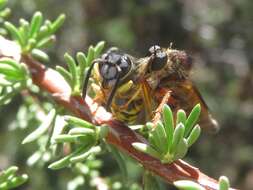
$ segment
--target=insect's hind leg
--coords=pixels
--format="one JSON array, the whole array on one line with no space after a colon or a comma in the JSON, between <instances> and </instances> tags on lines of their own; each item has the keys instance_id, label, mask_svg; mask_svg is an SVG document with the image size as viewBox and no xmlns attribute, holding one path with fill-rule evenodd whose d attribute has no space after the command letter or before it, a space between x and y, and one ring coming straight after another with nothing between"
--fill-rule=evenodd
<instances>
[{"instance_id":1,"label":"insect's hind leg","mask_svg":"<svg viewBox=\"0 0 253 190\"><path fill-rule=\"evenodd\" d=\"M169 100L171 96L171 91L168 89L160 89L159 92L157 92L161 98L157 98L160 100L158 106L154 112L154 117L152 118L152 122L154 125L155 127L156 125L157 124L160 119L161 121L161 115L163 107ZM162 94L162 98L161 96Z\"/></svg>"}]
</instances>

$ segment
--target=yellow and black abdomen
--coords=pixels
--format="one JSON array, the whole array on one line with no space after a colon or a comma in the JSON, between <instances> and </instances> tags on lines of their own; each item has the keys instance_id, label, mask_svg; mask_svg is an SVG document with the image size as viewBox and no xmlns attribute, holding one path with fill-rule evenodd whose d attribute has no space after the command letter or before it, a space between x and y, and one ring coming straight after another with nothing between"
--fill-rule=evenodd
<instances>
[{"instance_id":1,"label":"yellow and black abdomen","mask_svg":"<svg viewBox=\"0 0 253 190\"><path fill-rule=\"evenodd\" d=\"M144 106L142 98L141 89L139 85L135 85L132 81L129 81L128 83L121 86L118 90L112 102L111 109L113 116L119 120L124 122L128 124L135 124L140 120L142 119L141 113L144 109Z\"/></svg>"},{"instance_id":2,"label":"yellow and black abdomen","mask_svg":"<svg viewBox=\"0 0 253 190\"><path fill-rule=\"evenodd\" d=\"M117 90L113 98L112 102L110 106L110 110L115 118L119 120L128 124L134 124L139 123L139 121L143 120L142 115L143 110L144 112L144 104L142 98L142 91L140 84L137 84L130 80L120 85ZM110 89L103 88L102 83L102 79L100 75L99 74L98 69L99 68L95 67L93 75L94 83L90 86L94 87L92 89L95 95L94 100L101 105L105 106L107 102L110 93L112 89L108 88Z\"/></svg>"}]
</instances>

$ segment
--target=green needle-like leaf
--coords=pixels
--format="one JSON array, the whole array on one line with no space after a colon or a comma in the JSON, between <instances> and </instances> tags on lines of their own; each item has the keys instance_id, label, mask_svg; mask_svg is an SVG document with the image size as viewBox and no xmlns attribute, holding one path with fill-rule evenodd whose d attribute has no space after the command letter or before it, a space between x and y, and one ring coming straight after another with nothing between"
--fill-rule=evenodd
<instances>
[{"instance_id":1,"label":"green needle-like leaf","mask_svg":"<svg viewBox=\"0 0 253 190\"><path fill-rule=\"evenodd\" d=\"M89 139L90 138L84 135L79 135L81 134L77 135L63 134L60 135L57 135L54 139L55 142L58 143L74 143L78 142L78 138L81 137Z\"/></svg>"},{"instance_id":2,"label":"green needle-like leaf","mask_svg":"<svg viewBox=\"0 0 253 190\"><path fill-rule=\"evenodd\" d=\"M46 132L53 122L56 115L56 113L55 109L52 109L48 114L41 125L34 131L25 138L22 143L23 144L29 143L36 140Z\"/></svg>"},{"instance_id":3,"label":"green needle-like leaf","mask_svg":"<svg viewBox=\"0 0 253 190\"><path fill-rule=\"evenodd\" d=\"M44 38L36 44L36 48L44 48L49 47L54 43L56 39L54 35Z\"/></svg>"},{"instance_id":4,"label":"green needle-like leaf","mask_svg":"<svg viewBox=\"0 0 253 190\"><path fill-rule=\"evenodd\" d=\"M0 60L0 64L4 64L9 65L16 69L20 69L20 64L14 60L9 58L1 58Z\"/></svg>"},{"instance_id":5,"label":"green needle-like leaf","mask_svg":"<svg viewBox=\"0 0 253 190\"><path fill-rule=\"evenodd\" d=\"M174 185L181 190L205 190L205 188L196 183L192 181L186 180L180 180L175 182L174 181Z\"/></svg>"},{"instance_id":6,"label":"green needle-like leaf","mask_svg":"<svg viewBox=\"0 0 253 190\"><path fill-rule=\"evenodd\" d=\"M70 164L70 160L69 162L71 156L69 155L59 160L54 162L47 167L50 169L51 169L55 170L63 168L69 165Z\"/></svg>"},{"instance_id":7,"label":"green needle-like leaf","mask_svg":"<svg viewBox=\"0 0 253 190\"><path fill-rule=\"evenodd\" d=\"M70 154L59 160L54 162L47 167L50 169L56 170L59 169L66 167L70 164L70 158L73 156L78 154L83 151L85 147L81 147L79 148Z\"/></svg>"},{"instance_id":8,"label":"green needle-like leaf","mask_svg":"<svg viewBox=\"0 0 253 190\"><path fill-rule=\"evenodd\" d=\"M41 12L36 12L33 16L31 22L29 34L29 37L32 38L36 37L37 34L42 24L43 18L43 16Z\"/></svg>"},{"instance_id":9,"label":"green needle-like leaf","mask_svg":"<svg viewBox=\"0 0 253 190\"><path fill-rule=\"evenodd\" d=\"M88 156L90 156L92 154L96 154L100 152L101 152L101 147L99 146L97 146L90 148L90 146L87 146L87 151L86 149L82 151L79 155L76 155L70 158L70 162L73 163L81 162L88 158Z\"/></svg>"},{"instance_id":10,"label":"green needle-like leaf","mask_svg":"<svg viewBox=\"0 0 253 190\"><path fill-rule=\"evenodd\" d=\"M176 126L173 136L172 144L170 150L169 149L170 154L174 154L175 153L179 143L181 142L179 141L182 141L184 133L184 131L185 129L183 124L181 123L180 123Z\"/></svg>"},{"instance_id":11,"label":"green needle-like leaf","mask_svg":"<svg viewBox=\"0 0 253 190\"><path fill-rule=\"evenodd\" d=\"M148 139L150 143L152 146L152 147L156 148L159 147L159 144L156 144L160 142L155 140L155 135L153 133L149 133L149 135Z\"/></svg>"},{"instance_id":12,"label":"green needle-like leaf","mask_svg":"<svg viewBox=\"0 0 253 190\"><path fill-rule=\"evenodd\" d=\"M128 177L128 173L126 163L123 157L119 151L118 149L111 145L107 144L107 146L109 150L113 155L113 156L116 160L120 168L120 170L122 174L122 177L125 181Z\"/></svg>"},{"instance_id":13,"label":"green needle-like leaf","mask_svg":"<svg viewBox=\"0 0 253 190\"><path fill-rule=\"evenodd\" d=\"M31 53L31 55L35 58L44 62L49 62L49 58L47 54L41 50L37 49L33 49Z\"/></svg>"},{"instance_id":14,"label":"green needle-like leaf","mask_svg":"<svg viewBox=\"0 0 253 190\"><path fill-rule=\"evenodd\" d=\"M22 37L22 36L17 28L11 23L6 21L5 23L4 21L4 24L5 28L9 31L13 38L13 39L17 41L22 48L25 44L25 42L23 38Z\"/></svg>"},{"instance_id":15,"label":"green needle-like leaf","mask_svg":"<svg viewBox=\"0 0 253 190\"><path fill-rule=\"evenodd\" d=\"M51 24L51 31L53 35L61 26L62 26L64 22L66 17L65 14L60 14L62 15L59 15L57 19Z\"/></svg>"},{"instance_id":16,"label":"green needle-like leaf","mask_svg":"<svg viewBox=\"0 0 253 190\"><path fill-rule=\"evenodd\" d=\"M76 117L70 116L66 116L68 115L64 116L64 120L68 123L74 125L87 128L94 128L94 125L86 121Z\"/></svg>"},{"instance_id":17,"label":"green needle-like leaf","mask_svg":"<svg viewBox=\"0 0 253 190\"><path fill-rule=\"evenodd\" d=\"M52 34L53 33L52 30L52 22L49 20L45 20L45 21L44 25L48 27L49 31L50 32L46 35L48 36Z\"/></svg>"},{"instance_id":18,"label":"green needle-like leaf","mask_svg":"<svg viewBox=\"0 0 253 190\"><path fill-rule=\"evenodd\" d=\"M102 41L100 42L95 46L94 51L94 58L97 58L101 53L104 48L105 44L105 43L106 42Z\"/></svg>"},{"instance_id":19,"label":"green needle-like leaf","mask_svg":"<svg viewBox=\"0 0 253 190\"><path fill-rule=\"evenodd\" d=\"M200 115L201 109L201 108L200 104L197 104L192 110L188 117L186 121L185 128L185 136L188 136L193 127L196 123Z\"/></svg>"},{"instance_id":20,"label":"green needle-like leaf","mask_svg":"<svg viewBox=\"0 0 253 190\"><path fill-rule=\"evenodd\" d=\"M156 140L156 135L154 133L154 127L153 123L149 122L147 122L146 125L146 127L150 130L148 131L152 131L149 133L149 138L148 138L150 143L151 143L152 146L158 148L158 150L160 145L158 140Z\"/></svg>"},{"instance_id":21,"label":"green needle-like leaf","mask_svg":"<svg viewBox=\"0 0 253 190\"><path fill-rule=\"evenodd\" d=\"M174 160L176 160L184 158L184 157L186 154L188 150L187 142L186 139L183 138L179 143L176 149L176 154L175 152Z\"/></svg>"},{"instance_id":22,"label":"green needle-like leaf","mask_svg":"<svg viewBox=\"0 0 253 190\"><path fill-rule=\"evenodd\" d=\"M95 131L93 129L85 128L78 127L71 129L68 133L68 134L73 135L95 135Z\"/></svg>"},{"instance_id":23,"label":"green needle-like leaf","mask_svg":"<svg viewBox=\"0 0 253 190\"><path fill-rule=\"evenodd\" d=\"M158 147L155 148L158 149L161 154L163 154L167 152L168 148L168 142L166 132L165 132L163 124L160 122L158 122L157 126L155 128L152 132L153 134L154 140L158 146Z\"/></svg>"},{"instance_id":24,"label":"green needle-like leaf","mask_svg":"<svg viewBox=\"0 0 253 190\"><path fill-rule=\"evenodd\" d=\"M43 27L42 25L39 31L37 36L37 40L42 40L43 38L51 35L49 27L47 25L43 25Z\"/></svg>"},{"instance_id":25,"label":"green needle-like leaf","mask_svg":"<svg viewBox=\"0 0 253 190\"><path fill-rule=\"evenodd\" d=\"M82 145L87 144L92 144L94 145L97 141L97 139L92 135L78 135L76 138L76 142L74 143Z\"/></svg>"},{"instance_id":26,"label":"green needle-like leaf","mask_svg":"<svg viewBox=\"0 0 253 190\"><path fill-rule=\"evenodd\" d=\"M37 43L35 39L34 38L30 38L29 40L28 38L28 42L26 48L24 49L23 50L24 53L30 52L32 50L36 47L36 43Z\"/></svg>"},{"instance_id":27,"label":"green needle-like leaf","mask_svg":"<svg viewBox=\"0 0 253 190\"><path fill-rule=\"evenodd\" d=\"M18 81L21 80L25 79L24 78L23 72L22 74L20 71L20 70L13 68L11 65L3 64L0 63L0 74L2 74L6 76L6 78Z\"/></svg>"},{"instance_id":28,"label":"green needle-like leaf","mask_svg":"<svg viewBox=\"0 0 253 190\"><path fill-rule=\"evenodd\" d=\"M64 58L68 66L68 68L72 77L72 85L70 85L74 88L71 90L75 90L76 86L78 73L77 71L77 67L74 59L67 53L65 53Z\"/></svg>"},{"instance_id":29,"label":"green needle-like leaf","mask_svg":"<svg viewBox=\"0 0 253 190\"><path fill-rule=\"evenodd\" d=\"M164 105L163 110L163 117L165 129L165 131L167 135L168 148L169 150L172 144L173 135L174 131L174 126L173 115L172 111L168 105Z\"/></svg>"},{"instance_id":30,"label":"green needle-like leaf","mask_svg":"<svg viewBox=\"0 0 253 190\"><path fill-rule=\"evenodd\" d=\"M90 45L87 56L86 61L87 66L90 66L92 62L92 61L94 58L94 53L95 55L94 48L91 46Z\"/></svg>"},{"instance_id":31,"label":"green needle-like leaf","mask_svg":"<svg viewBox=\"0 0 253 190\"><path fill-rule=\"evenodd\" d=\"M83 87L83 83L85 75L85 68L87 67L86 58L85 54L81 52L78 52L76 57L77 59L77 61L79 65L79 76L80 76L79 78L81 86L80 88L82 89Z\"/></svg>"},{"instance_id":32,"label":"green needle-like leaf","mask_svg":"<svg viewBox=\"0 0 253 190\"><path fill-rule=\"evenodd\" d=\"M24 39L25 43L27 43L28 39L29 35L28 37L29 33L29 22L24 19L20 19L20 26L21 24L20 30L19 30L21 34L23 39Z\"/></svg>"},{"instance_id":33,"label":"green needle-like leaf","mask_svg":"<svg viewBox=\"0 0 253 190\"><path fill-rule=\"evenodd\" d=\"M229 190L230 185L229 180L226 176L221 176L219 179L219 190Z\"/></svg>"},{"instance_id":34,"label":"green needle-like leaf","mask_svg":"<svg viewBox=\"0 0 253 190\"><path fill-rule=\"evenodd\" d=\"M189 147L196 142L196 141L200 135L201 131L201 129L199 125L196 125L191 132L188 138L187 137L187 141L188 147Z\"/></svg>"},{"instance_id":35,"label":"green needle-like leaf","mask_svg":"<svg viewBox=\"0 0 253 190\"><path fill-rule=\"evenodd\" d=\"M156 158L160 159L160 154L154 149L149 145L143 143L135 142L137 143L132 143L132 146L136 149L140 151L150 155Z\"/></svg>"},{"instance_id":36,"label":"green needle-like leaf","mask_svg":"<svg viewBox=\"0 0 253 190\"><path fill-rule=\"evenodd\" d=\"M86 64L86 57L84 53L80 52L78 52L76 58L77 56L77 60L80 67L80 70L84 71L84 67L85 69L87 65ZM84 74L82 73L81 73L79 74Z\"/></svg>"},{"instance_id":37,"label":"green needle-like leaf","mask_svg":"<svg viewBox=\"0 0 253 190\"><path fill-rule=\"evenodd\" d=\"M56 69L63 77L70 86L72 85L72 77L70 73L64 68L60 66L56 66Z\"/></svg>"},{"instance_id":38,"label":"green needle-like leaf","mask_svg":"<svg viewBox=\"0 0 253 190\"><path fill-rule=\"evenodd\" d=\"M177 117L176 124L177 124L181 123L185 125L187 117L186 118L186 114L184 110L180 109L177 111Z\"/></svg>"}]
</instances>

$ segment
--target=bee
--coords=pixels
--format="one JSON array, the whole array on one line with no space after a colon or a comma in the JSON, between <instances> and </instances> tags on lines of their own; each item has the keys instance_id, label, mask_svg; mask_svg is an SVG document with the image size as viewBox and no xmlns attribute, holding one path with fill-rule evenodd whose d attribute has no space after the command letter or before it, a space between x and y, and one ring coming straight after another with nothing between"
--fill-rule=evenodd
<instances>
[{"instance_id":1,"label":"bee","mask_svg":"<svg viewBox=\"0 0 253 190\"><path fill-rule=\"evenodd\" d=\"M148 56L138 59L115 48L109 50L98 59L94 60L88 71L84 82L83 97L84 99L87 92L89 79L92 74L93 81L91 85L95 95L94 100L100 104L105 106L107 110L112 112L113 116L117 119L129 124L144 124L148 121L155 123L160 119L161 111L164 104L169 104L174 114L179 109L184 109L188 115L197 102L201 104L202 111L200 117L200 126L210 131L217 131L218 125L216 121L210 114L206 104L196 87L190 79L190 73L192 66L192 59L183 51L175 50L171 48L162 48L158 45L154 45L148 49Z\"/></svg>"}]
</instances>

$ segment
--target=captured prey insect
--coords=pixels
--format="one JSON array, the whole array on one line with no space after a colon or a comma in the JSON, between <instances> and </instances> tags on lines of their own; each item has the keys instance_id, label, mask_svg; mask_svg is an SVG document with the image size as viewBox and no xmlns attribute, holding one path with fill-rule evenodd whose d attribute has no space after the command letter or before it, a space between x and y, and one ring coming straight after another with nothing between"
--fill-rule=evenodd
<instances>
[{"instance_id":1,"label":"captured prey insect","mask_svg":"<svg viewBox=\"0 0 253 190\"><path fill-rule=\"evenodd\" d=\"M107 111L111 111L114 117L128 124L143 124L149 121L157 122L160 118L161 109L164 104L169 104L174 114L179 109L184 109L188 115L197 102L201 104L202 111L200 117L200 126L210 131L217 131L218 127L217 123L210 114L207 106L199 92L190 79L189 76L192 66L192 60L185 52L169 48L162 48L156 45L150 48L146 57L138 59L122 52L114 48L109 50L98 59L96 59L88 70L84 84L83 95L84 99L87 92L89 79L92 78L91 89L95 95L94 99L100 104L106 106Z\"/></svg>"},{"instance_id":2,"label":"captured prey insect","mask_svg":"<svg viewBox=\"0 0 253 190\"><path fill-rule=\"evenodd\" d=\"M94 96L95 101L105 106L107 110L112 112L112 113L116 118L129 124L133 124L139 121L139 117L140 113L144 109L143 98L141 93L140 84L135 82L137 81L139 75L136 66L136 58L129 55L123 53L116 48L110 48L106 53L102 55L100 59L94 60L88 71L84 82L83 93L83 98L85 98L86 93L88 89L88 82L93 70L93 76L92 78L94 82L91 85L93 92L94 90L95 98Z\"/></svg>"}]
</instances>

